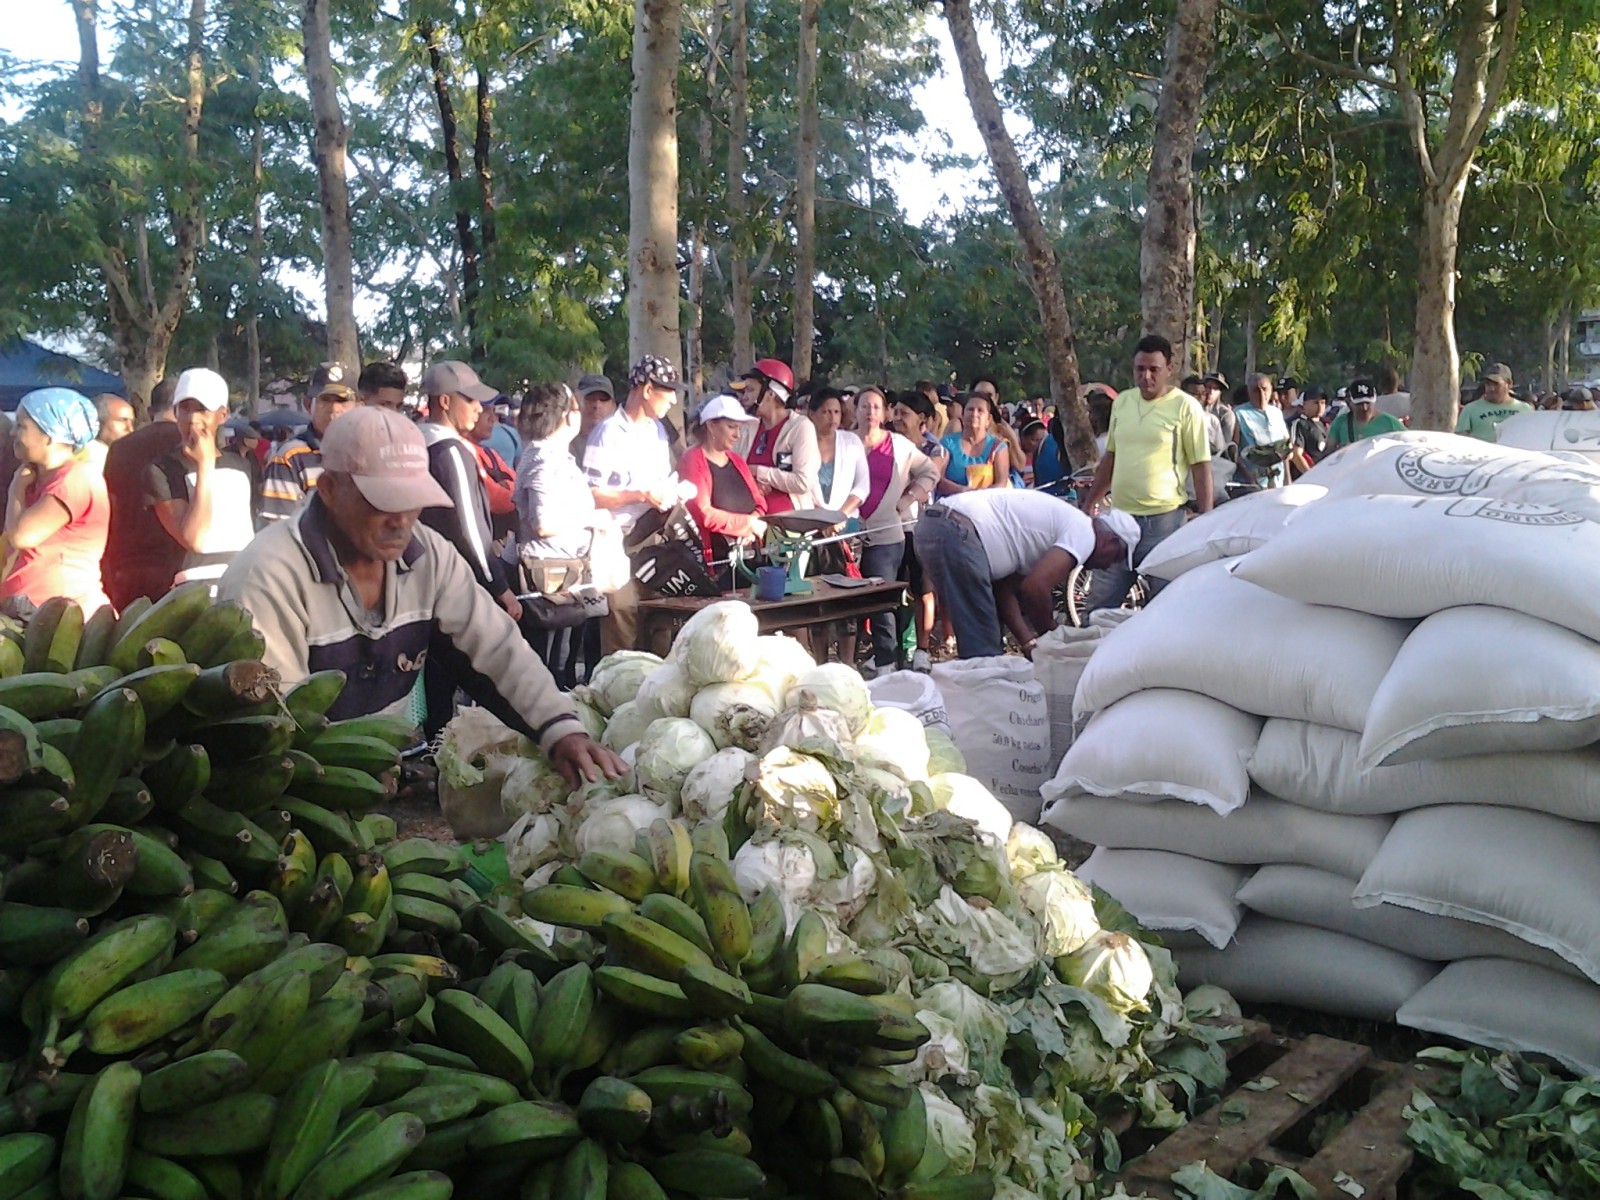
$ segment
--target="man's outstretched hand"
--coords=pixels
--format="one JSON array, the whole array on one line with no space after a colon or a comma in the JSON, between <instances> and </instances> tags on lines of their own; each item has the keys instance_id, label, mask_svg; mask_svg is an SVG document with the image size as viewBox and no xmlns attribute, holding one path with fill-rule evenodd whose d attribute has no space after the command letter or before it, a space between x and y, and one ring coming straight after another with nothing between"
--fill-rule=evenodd
<instances>
[{"instance_id":1,"label":"man's outstretched hand","mask_svg":"<svg viewBox=\"0 0 1600 1200\"><path fill-rule=\"evenodd\" d=\"M598 781L602 777L616 779L626 775L629 769L626 764L617 754L595 742L586 733L578 732L563 737L551 748L550 759L552 765L573 789Z\"/></svg>"}]
</instances>

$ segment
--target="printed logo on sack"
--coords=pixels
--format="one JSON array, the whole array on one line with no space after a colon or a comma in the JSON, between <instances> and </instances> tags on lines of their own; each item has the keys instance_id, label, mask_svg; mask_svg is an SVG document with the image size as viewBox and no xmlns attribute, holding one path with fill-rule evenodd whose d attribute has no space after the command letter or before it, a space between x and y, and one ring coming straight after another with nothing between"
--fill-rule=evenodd
<instances>
[{"instance_id":1,"label":"printed logo on sack","mask_svg":"<svg viewBox=\"0 0 1600 1200\"><path fill-rule=\"evenodd\" d=\"M1395 459L1395 468L1402 482L1413 491L1432 496L1472 496L1484 491L1499 477L1523 483L1539 482L1543 483L1566 482L1595 485L1595 473L1550 466L1547 462L1530 463L1526 460L1501 457L1505 451L1420 447L1406 452Z\"/></svg>"},{"instance_id":2,"label":"printed logo on sack","mask_svg":"<svg viewBox=\"0 0 1600 1200\"><path fill-rule=\"evenodd\" d=\"M1544 506L1524 504L1510 501L1486 499L1452 503L1446 511L1448 516L1486 519L1507 525L1544 528L1583 525L1586 519L1577 514Z\"/></svg>"}]
</instances>

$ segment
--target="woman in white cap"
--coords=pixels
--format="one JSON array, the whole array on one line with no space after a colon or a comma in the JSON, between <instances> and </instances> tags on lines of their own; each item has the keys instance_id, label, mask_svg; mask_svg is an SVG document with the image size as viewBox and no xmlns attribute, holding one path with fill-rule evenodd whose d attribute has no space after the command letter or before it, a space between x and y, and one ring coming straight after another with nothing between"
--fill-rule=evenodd
<instances>
[{"instance_id":1,"label":"woman in white cap","mask_svg":"<svg viewBox=\"0 0 1600 1200\"><path fill-rule=\"evenodd\" d=\"M706 401L698 414L702 442L685 453L678 463L679 478L695 487L695 495L684 504L701 531L702 550L708 569L726 586L731 586L731 570L711 565L727 559L730 545L738 540L762 538L766 529L767 502L744 459L734 450L744 427L755 420L732 395L719 394Z\"/></svg>"},{"instance_id":2,"label":"woman in white cap","mask_svg":"<svg viewBox=\"0 0 1600 1200\"><path fill-rule=\"evenodd\" d=\"M102 588L100 562L105 550L109 525L109 505L103 477L80 454L95 438L100 426L94 404L73 389L54 387L30 391L19 403L13 436L20 465L12 479L6 504L0 561L12 559L0 587L0 598L24 597L36 605L58 595L77 602L88 616L109 602Z\"/></svg>"}]
</instances>

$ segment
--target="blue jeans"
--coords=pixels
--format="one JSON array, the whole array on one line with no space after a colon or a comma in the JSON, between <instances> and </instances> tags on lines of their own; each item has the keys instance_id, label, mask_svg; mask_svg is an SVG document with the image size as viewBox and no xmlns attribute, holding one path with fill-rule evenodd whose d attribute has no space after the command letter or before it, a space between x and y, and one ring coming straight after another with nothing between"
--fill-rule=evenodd
<instances>
[{"instance_id":1,"label":"blue jeans","mask_svg":"<svg viewBox=\"0 0 1600 1200\"><path fill-rule=\"evenodd\" d=\"M863 547L859 566L863 576L877 576L887 581L898 579L904 552L904 542L895 542L881 545L867 545ZM876 666L893 668L898 660L899 654L894 613L891 609L870 618L874 660Z\"/></svg>"},{"instance_id":2,"label":"blue jeans","mask_svg":"<svg viewBox=\"0 0 1600 1200\"><path fill-rule=\"evenodd\" d=\"M915 542L924 575L931 584L944 614L948 617L956 635L959 656L964 659L1003 654L1003 644L1000 623L993 592L989 559L970 521L937 504L924 512L915 529Z\"/></svg>"},{"instance_id":3,"label":"blue jeans","mask_svg":"<svg viewBox=\"0 0 1600 1200\"><path fill-rule=\"evenodd\" d=\"M1130 569L1124 560L1093 571L1087 604L1088 611L1121 606L1137 578L1137 567L1149 552L1184 525L1188 513L1180 507L1169 512L1147 516L1134 516L1142 532L1133 556L1135 569ZM1146 581L1147 597L1152 598L1165 586L1165 581L1150 579Z\"/></svg>"}]
</instances>

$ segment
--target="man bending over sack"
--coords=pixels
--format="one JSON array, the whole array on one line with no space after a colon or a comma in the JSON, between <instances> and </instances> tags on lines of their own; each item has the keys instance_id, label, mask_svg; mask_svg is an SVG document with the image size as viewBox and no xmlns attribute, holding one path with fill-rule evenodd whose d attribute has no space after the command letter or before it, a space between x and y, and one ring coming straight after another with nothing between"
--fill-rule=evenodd
<instances>
[{"instance_id":1,"label":"man bending over sack","mask_svg":"<svg viewBox=\"0 0 1600 1200\"><path fill-rule=\"evenodd\" d=\"M1061 499L1045 493L1015 489L978 490L950 497L926 510L916 526L915 540L925 575L931 580L942 611L951 618L961 659L1003 654L1001 620L1030 657L1039 636L1055 627L1053 593L1080 564L1095 570L1120 561L1130 563L1141 532L1138 523L1126 513L1112 509L1093 519Z\"/></svg>"},{"instance_id":2,"label":"man bending over sack","mask_svg":"<svg viewBox=\"0 0 1600 1200\"><path fill-rule=\"evenodd\" d=\"M627 768L619 758L587 737L572 708L506 611L477 583L466 561L448 540L417 520L422 508L453 503L430 473L423 433L399 412L369 406L349 412L330 425L322 443L322 474L310 500L291 517L266 528L236 556L220 583L219 596L248 608L265 640L264 660L290 684L325 668L345 671L347 685L328 716L335 719L382 712L404 713L424 660L435 655L473 698L508 725L536 742L570 784L622 775Z\"/></svg>"}]
</instances>

